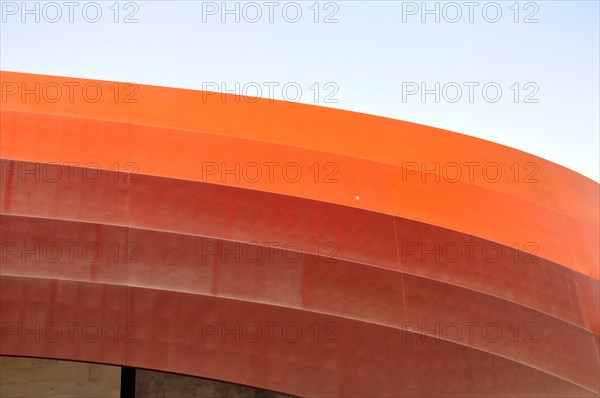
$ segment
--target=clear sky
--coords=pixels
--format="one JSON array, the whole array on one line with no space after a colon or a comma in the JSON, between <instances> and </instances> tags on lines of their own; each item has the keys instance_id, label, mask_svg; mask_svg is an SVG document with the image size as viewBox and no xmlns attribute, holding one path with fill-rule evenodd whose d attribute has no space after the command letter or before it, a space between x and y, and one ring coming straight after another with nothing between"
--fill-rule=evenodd
<instances>
[{"instance_id":1,"label":"clear sky","mask_svg":"<svg viewBox=\"0 0 600 398\"><path fill-rule=\"evenodd\" d=\"M581 1L412 2L400 1L261 1L251 2L153 1L43 2L1 1L2 21L0 32L0 67L4 70L91 78L198 89L237 90L246 94L290 100L391 117L456 131L514 147L554 161L598 181L600 177L599 165L600 107L600 14L599 1Z\"/></svg>"}]
</instances>

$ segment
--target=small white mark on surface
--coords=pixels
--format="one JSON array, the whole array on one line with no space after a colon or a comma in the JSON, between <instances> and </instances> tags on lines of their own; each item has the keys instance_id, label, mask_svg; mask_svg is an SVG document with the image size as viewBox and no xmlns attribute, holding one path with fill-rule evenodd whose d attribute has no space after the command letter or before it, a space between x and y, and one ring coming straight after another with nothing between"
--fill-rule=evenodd
<instances>
[{"instance_id":1,"label":"small white mark on surface","mask_svg":"<svg viewBox=\"0 0 600 398\"><path fill-rule=\"evenodd\" d=\"M357 201L361 198L357 195L355 198Z\"/></svg>"}]
</instances>

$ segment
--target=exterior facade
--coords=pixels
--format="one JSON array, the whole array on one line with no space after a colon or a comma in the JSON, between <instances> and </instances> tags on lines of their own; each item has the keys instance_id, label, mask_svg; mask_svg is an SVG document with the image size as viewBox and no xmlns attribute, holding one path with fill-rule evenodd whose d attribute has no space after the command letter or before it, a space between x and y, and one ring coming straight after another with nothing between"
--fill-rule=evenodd
<instances>
[{"instance_id":1,"label":"exterior facade","mask_svg":"<svg viewBox=\"0 0 600 398\"><path fill-rule=\"evenodd\" d=\"M305 397L598 396L600 388L599 184L561 166L505 146L430 127L373 116L305 105L188 90L71 78L2 72L0 159L1 183L0 208L2 257L0 283L2 341L0 355L71 360L178 373Z\"/></svg>"}]
</instances>

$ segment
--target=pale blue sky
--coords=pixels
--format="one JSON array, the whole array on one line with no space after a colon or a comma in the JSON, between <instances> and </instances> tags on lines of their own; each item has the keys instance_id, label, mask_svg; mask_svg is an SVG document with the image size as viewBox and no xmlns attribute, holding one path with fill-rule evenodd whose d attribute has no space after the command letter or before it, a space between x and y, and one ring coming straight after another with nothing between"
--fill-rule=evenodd
<instances>
[{"instance_id":1,"label":"pale blue sky","mask_svg":"<svg viewBox=\"0 0 600 398\"><path fill-rule=\"evenodd\" d=\"M240 22L236 24L234 15L228 15L225 24L221 20L222 2L180 1L155 1L119 2L118 24L114 22L114 1L97 2L103 12L97 23L87 22L82 14L83 7L90 2L81 1L74 10L73 23L69 22L68 8L57 1L63 15L57 23L50 23L56 12L40 3L40 21L36 22L32 13L22 22L21 2L3 2L0 38L0 67L5 70L81 77L200 89L211 83L226 83L229 88L256 81L267 97L269 82L279 83L273 93L275 99L284 99L283 84L292 83L302 89L302 102L380 115L448 129L508 145L554 161L598 181L600 177L599 164L600 10L598 1L525 1L480 2L470 24L465 1L456 1L464 15L456 24L444 21L444 5L449 19L456 13L446 2L439 2L441 23L435 23L433 14L421 23L421 2L383 1L354 1L318 2L319 22L315 24L315 1L297 2L303 14L297 23L287 22L281 11L285 5L289 19L294 18L296 6L282 0L274 9L273 24L268 21L269 6L263 1L255 2L264 14L256 24L246 20L255 17L255 9L240 2ZM418 95L403 97L403 90L409 82L425 83L431 88L454 81L463 88L463 98L454 103L428 95L424 104ZM497 103L486 102L480 88L491 81L502 89L502 96ZM497 23L487 22L482 12L485 5L490 19L495 16L496 3L503 13ZM463 82L477 82L472 103L468 102L468 89ZM537 103L523 103L524 96L536 90ZM133 11L138 23L123 23L123 19ZM520 89L519 103L514 103L515 81ZM325 102L325 95L333 92L337 103ZM531 13L538 23L523 23L524 19ZM329 13L338 23L322 23ZM88 6L88 18L95 18L94 7ZM416 4L417 15L405 14ZM315 81L320 90L318 101L315 97ZM234 1L227 1L229 8L235 7ZM514 22L517 7L519 23ZM437 2L426 2L432 9ZM34 9L36 1L27 4Z\"/></svg>"}]
</instances>

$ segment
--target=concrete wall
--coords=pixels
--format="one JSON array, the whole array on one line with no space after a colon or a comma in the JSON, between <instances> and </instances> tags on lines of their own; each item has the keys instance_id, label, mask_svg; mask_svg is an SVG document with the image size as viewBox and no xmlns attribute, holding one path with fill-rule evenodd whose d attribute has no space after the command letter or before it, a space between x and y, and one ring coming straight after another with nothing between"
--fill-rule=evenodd
<instances>
[{"instance_id":1,"label":"concrete wall","mask_svg":"<svg viewBox=\"0 0 600 398\"><path fill-rule=\"evenodd\" d=\"M120 367L56 360L0 356L0 398L31 398L35 397L70 398L120 398L121 372ZM243 386L191 377L145 370L136 370L136 398L284 398L288 396Z\"/></svg>"},{"instance_id":2,"label":"concrete wall","mask_svg":"<svg viewBox=\"0 0 600 398\"><path fill-rule=\"evenodd\" d=\"M143 370L137 370L136 375L136 398L284 398L289 396L238 385L179 375Z\"/></svg>"},{"instance_id":3,"label":"concrete wall","mask_svg":"<svg viewBox=\"0 0 600 398\"><path fill-rule=\"evenodd\" d=\"M50 397L57 398L77 397L86 398L118 398L120 394L120 367L66 361L13 357L0 357L0 398L11 398Z\"/></svg>"}]
</instances>

